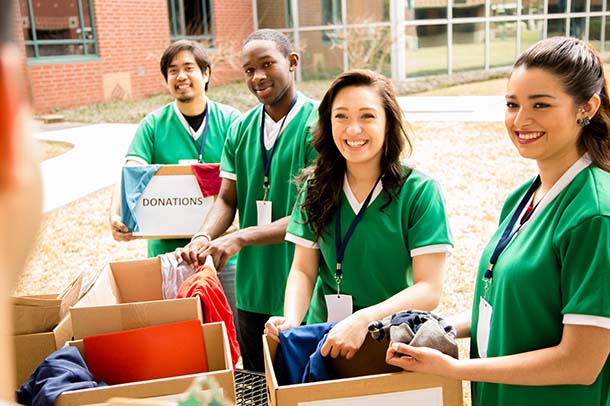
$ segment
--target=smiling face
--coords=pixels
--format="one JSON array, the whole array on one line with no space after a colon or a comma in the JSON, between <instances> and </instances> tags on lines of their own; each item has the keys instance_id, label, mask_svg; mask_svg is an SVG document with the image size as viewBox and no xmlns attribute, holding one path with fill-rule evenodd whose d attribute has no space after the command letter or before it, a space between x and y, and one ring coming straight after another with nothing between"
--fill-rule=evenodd
<instances>
[{"instance_id":1,"label":"smiling face","mask_svg":"<svg viewBox=\"0 0 610 406\"><path fill-rule=\"evenodd\" d=\"M357 165L371 167L378 171L384 145L386 128L386 114L380 97L375 88L366 86L349 86L342 89L336 94L331 107L331 123L334 142L341 154L345 158L348 167Z\"/></svg>"},{"instance_id":2,"label":"smiling face","mask_svg":"<svg viewBox=\"0 0 610 406\"><path fill-rule=\"evenodd\" d=\"M252 40L244 45L242 52L242 65L248 89L253 93L262 104L269 107L285 106L287 110L295 93L293 73L298 61L298 57L294 52L286 56L282 53L274 42L270 40Z\"/></svg>"},{"instance_id":3,"label":"smiling face","mask_svg":"<svg viewBox=\"0 0 610 406\"><path fill-rule=\"evenodd\" d=\"M185 50L178 53L172 60L167 70L167 83L170 94L180 103L190 103L194 101L199 101L205 98L205 87L209 79L209 71L202 72L193 55L190 51Z\"/></svg>"},{"instance_id":4,"label":"smiling face","mask_svg":"<svg viewBox=\"0 0 610 406\"><path fill-rule=\"evenodd\" d=\"M564 92L562 84L556 76L542 69L521 66L512 73L507 86L505 124L512 142L523 157L537 160L539 164L543 163L558 164L562 166L577 160L583 152L578 146L581 129L577 124L577 119L586 115L575 103L573 98Z\"/></svg>"}]
</instances>

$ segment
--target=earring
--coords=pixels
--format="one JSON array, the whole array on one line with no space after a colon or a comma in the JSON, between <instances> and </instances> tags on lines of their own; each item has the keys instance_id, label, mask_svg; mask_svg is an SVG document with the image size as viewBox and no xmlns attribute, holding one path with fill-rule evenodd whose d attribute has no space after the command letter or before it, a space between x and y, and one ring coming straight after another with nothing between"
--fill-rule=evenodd
<instances>
[{"instance_id":1,"label":"earring","mask_svg":"<svg viewBox=\"0 0 610 406\"><path fill-rule=\"evenodd\" d=\"M586 116L583 118L578 118L577 121L576 120L578 126L583 127L584 127L590 124L590 118Z\"/></svg>"}]
</instances>

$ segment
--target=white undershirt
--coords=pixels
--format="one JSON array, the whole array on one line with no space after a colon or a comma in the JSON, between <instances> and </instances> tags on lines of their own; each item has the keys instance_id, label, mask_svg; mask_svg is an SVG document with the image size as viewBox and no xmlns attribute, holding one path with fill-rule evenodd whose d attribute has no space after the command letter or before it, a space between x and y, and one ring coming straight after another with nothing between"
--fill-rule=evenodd
<instances>
[{"instance_id":1,"label":"white undershirt","mask_svg":"<svg viewBox=\"0 0 610 406\"><path fill-rule=\"evenodd\" d=\"M286 117L285 122L283 117L276 122L265 112L265 123L264 144L266 149L270 150L278 138L280 127L283 131L296 116L307 99L298 91L296 95L297 99L295 104Z\"/></svg>"}]
</instances>

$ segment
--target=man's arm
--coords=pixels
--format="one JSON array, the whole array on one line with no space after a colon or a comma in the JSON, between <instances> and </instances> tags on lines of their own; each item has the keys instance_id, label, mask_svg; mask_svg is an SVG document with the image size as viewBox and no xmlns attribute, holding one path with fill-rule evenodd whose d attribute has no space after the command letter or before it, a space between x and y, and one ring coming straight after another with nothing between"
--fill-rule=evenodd
<instances>
[{"instance_id":1,"label":"man's arm","mask_svg":"<svg viewBox=\"0 0 610 406\"><path fill-rule=\"evenodd\" d=\"M223 234L232 224L237 210L236 182L234 180L223 178L218 196L210 212L206 218L200 232L206 234L213 239Z\"/></svg>"},{"instance_id":2,"label":"man's arm","mask_svg":"<svg viewBox=\"0 0 610 406\"><path fill-rule=\"evenodd\" d=\"M176 250L177 257L195 267L203 264L207 255L212 255L217 269L221 269L228 260L245 246L275 244L284 242L289 216L284 217L264 226L254 226L239 230L229 234L222 235L232 223L236 213L237 207L236 185L235 181L224 178L222 182L220 192L200 231L185 248Z\"/></svg>"},{"instance_id":3,"label":"man's arm","mask_svg":"<svg viewBox=\"0 0 610 406\"><path fill-rule=\"evenodd\" d=\"M219 193L199 232L194 235L190 243L183 248L179 248L174 252L179 261L184 261L195 267L204 264L206 255L203 255L212 241L212 240L221 235L231 226L237 210L236 183L234 180L223 178ZM215 258L214 264L218 264L219 258Z\"/></svg>"}]
</instances>

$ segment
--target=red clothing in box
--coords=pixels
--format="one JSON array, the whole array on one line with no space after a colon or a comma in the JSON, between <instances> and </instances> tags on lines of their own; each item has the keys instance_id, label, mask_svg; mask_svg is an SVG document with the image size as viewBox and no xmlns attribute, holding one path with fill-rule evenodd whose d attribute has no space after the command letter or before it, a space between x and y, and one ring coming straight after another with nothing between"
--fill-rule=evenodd
<instances>
[{"instance_id":1,"label":"red clothing in box","mask_svg":"<svg viewBox=\"0 0 610 406\"><path fill-rule=\"evenodd\" d=\"M237 341L236 331L230 306L214 269L207 265L204 265L199 267L193 275L186 279L179 289L177 296L178 298L199 297L204 311L204 320L206 323L217 322L224 322L227 330L233 365L234 367L240 356L239 345Z\"/></svg>"}]
</instances>

